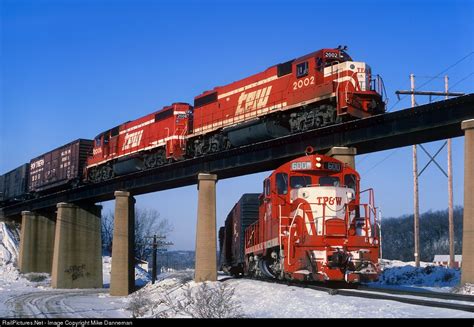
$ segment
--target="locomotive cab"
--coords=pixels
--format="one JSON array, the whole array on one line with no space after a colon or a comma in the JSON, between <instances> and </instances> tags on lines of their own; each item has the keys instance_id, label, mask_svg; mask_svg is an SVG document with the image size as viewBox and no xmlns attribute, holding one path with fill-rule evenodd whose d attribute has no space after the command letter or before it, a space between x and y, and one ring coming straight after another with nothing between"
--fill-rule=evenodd
<instances>
[{"instance_id":1,"label":"locomotive cab","mask_svg":"<svg viewBox=\"0 0 474 327\"><path fill-rule=\"evenodd\" d=\"M278 278L319 281L335 281L358 282L362 280L372 280L377 279L379 242L375 208L372 190L360 191L360 177L354 169L333 158L321 155L308 155L294 160L279 167L264 182L264 190L259 199L259 219L245 230L245 272L250 275ZM361 196L366 191L369 196L369 203L361 203Z\"/></svg>"}]
</instances>

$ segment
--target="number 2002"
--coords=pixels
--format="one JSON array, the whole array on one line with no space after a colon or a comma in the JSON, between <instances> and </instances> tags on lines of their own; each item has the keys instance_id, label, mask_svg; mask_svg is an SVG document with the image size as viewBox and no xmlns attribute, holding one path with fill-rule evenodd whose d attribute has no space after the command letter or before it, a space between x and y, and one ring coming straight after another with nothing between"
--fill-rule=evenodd
<instances>
[{"instance_id":1,"label":"number 2002","mask_svg":"<svg viewBox=\"0 0 474 327\"><path fill-rule=\"evenodd\" d=\"M305 86L312 85L316 84L315 83L314 78L315 80L314 76L313 76L302 79L298 80L300 81L295 81L293 84L293 90L296 90L301 88Z\"/></svg>"}]
</instances>

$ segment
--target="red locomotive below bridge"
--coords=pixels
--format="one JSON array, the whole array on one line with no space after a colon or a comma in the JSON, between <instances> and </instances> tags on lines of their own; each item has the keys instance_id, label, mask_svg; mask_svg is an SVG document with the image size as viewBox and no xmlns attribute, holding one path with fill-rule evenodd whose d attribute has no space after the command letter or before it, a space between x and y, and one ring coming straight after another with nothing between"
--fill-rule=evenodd
<instances>
[{"instance_id":1,"label":"red locomotive below bridge","mask_svg":"<svg viewBox=\"0 0 474 327\"><path fill-rule=\"evenodd\" d=\"M292 160L277 169L263 182L263 194L245 194L228 216L225 225L219 230L221 268L233 275L243 275L314 281L344 281L350 283L377 279L378 273L379 238L372 190L367 191L368 203L361 203L360 176L356 171L337 160L323 155L311 155Z\"/></svg>"}]
</instances>

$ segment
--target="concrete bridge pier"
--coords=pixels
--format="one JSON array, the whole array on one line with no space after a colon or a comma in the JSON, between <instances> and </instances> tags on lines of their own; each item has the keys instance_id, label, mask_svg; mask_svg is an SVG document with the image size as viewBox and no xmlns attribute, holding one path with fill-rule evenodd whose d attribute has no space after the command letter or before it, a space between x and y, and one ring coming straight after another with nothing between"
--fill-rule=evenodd
<instances>
[{"instance_id":1,"label":"concrete bridge pier","mask_svg":"<svg viewBox=\"0 0 474 327\"><path fill-rule=\"evenodd\" d=\"M350 167L354 169L355 169L355 156L357 152L356 148L352 147L332 147L326 154L326 155L334 158L346 164Z\"/></svg>"},{"instance_id":2,"label":"concrete bridge pier","mask_svg":"<svg viewBox=\"0 0 474 327\"><path fill-rule=\"evenodd\" d=\"M118 191L114 192L115 198L114 231L113 235L112 258L112 266L110 288L110 294L113 296L125 296L131 293L135 290L134 252L134 233L135 205L135 199L129 192L123 191Z\"/></svg>"},{"instance_id":3,"label":"concrete bridge pier","mask_svg":"<svg viewBox=\"0 0 474 327\"><path fill-rule=\"evenodd\" d=\"M53 209L51 212L43 213L37 213L29 211L23 211L22 214L21 232L18 264L19 268L22 273L37 272L51 273L52 267L54 243L55 231L54 213Z\"/></svg>"},{"instance_id":4,"label":"concrete bridge pier","mask_svg":"<svg viewBox=\"0 0 474 327\"><path fill-rule=\"evenodd\" d=\"M54 288L101 288L103 284L102 262L101 229L101 225L100 220L102 207L95 205L84 205L80 206L68 203L57 203L57 217L55 233L54 250L52 267L51 286Z\"/></svg>"},{"instance_id":5,"label":"concrete bridge pier","mask_svg":"<svg viewBox=\"0 0 474 327\"><path fill-rule=\"evenodd\" d=\"M217 175L200 173L198 176L198 212L196 238L195 269L195 274L194 279L196 282L209 281L217 281L217 257L216 222L216 191Z\"/></svg>"},{"instance_id":6,"label":"concrete bridge pier","mask_svg":"<svg viewBox=\"0 0 474 327\"><path fill-rule=\"evenodd\" d=\"M464 149L464 202L463 225L463 234L461 280L461 284L468 283L474 283L474 119L463 121L461 126L465 133L464 142L465 142Z\"/></svg>"}]
</instances>

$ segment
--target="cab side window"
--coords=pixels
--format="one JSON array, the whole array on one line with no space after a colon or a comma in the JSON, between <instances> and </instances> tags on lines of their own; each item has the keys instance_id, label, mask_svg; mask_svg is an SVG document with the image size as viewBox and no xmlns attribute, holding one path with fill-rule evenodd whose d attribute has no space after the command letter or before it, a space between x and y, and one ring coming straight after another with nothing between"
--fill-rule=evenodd
<instances>
[{"instance_id":1,"label":"cab side window","mask_svg":"<svg viewBox=\"0 0 474 327\"><path fill-rule=\"evenodd\" d=\"M277 193L280 195L286 195L288 192L288 175L285 173L278 173L276 176L276 181Z\"/></svg>"},{"instance_id":2,"label":"cab side window","mask_svg":"<svg viewBox=\"0 0 474 327\"><path fill-rule=\"evenodd\" d=\"M318 57L316 60L316 64L317 70L321 72L323 69L323 62L321 57Z\"/></svg>"},{"instance_id":3,"label":"cab side window","mask_svg":"<svg viewBox=\"0 0 474 327\"><path fill-rule=\"evenodd\" d=\"M353 174L349 174L344 176L344 182L345 186L352 189L356 192L357 192L357 188L356 190L357 184L357 180L355 175Z\"/></svg>"},{"instance_id":4,"label":"cab side window","mask_svg":"<svg viewBox=\"0 0 474 327\"><path fill-rule=\"evenodd\" d=\"M264 193L266 197L270 196L270 179L266 179L264 182Z\"/></svg>"},{"instance_id":5,"label":"cab side window","mask_svg":"<svg viewBox=\"0 0 474 327\"><path fill-rule=\"evenodd\" d=\"M296 70L297 78L300 78L308 75L309 66L308 65L308 61L305 61L305 62L298 64L297 63Z\"/></svg>"}]
</instances>

